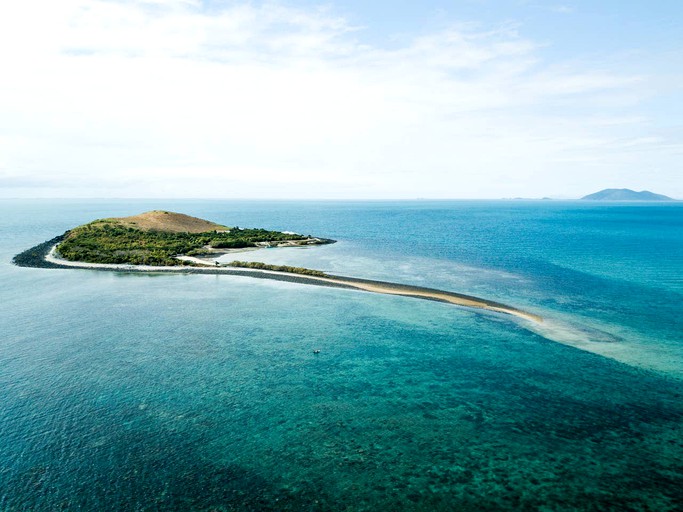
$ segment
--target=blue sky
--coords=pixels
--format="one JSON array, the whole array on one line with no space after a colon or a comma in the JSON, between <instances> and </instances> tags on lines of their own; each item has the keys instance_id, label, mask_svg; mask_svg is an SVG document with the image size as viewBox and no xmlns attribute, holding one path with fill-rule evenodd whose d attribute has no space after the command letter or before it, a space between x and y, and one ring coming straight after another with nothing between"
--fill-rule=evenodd
<instances>
[{"instance_id":1,"label":"blue sky","mask_svg":"<svg viewBox=\"0 0 683 512\"><path fill-rule=\"evenodd\" d=\"M683 4L671 1L573 1L519 0L286 2L171 0L27 0L0 5L0 197L147 197L389 199L431 198L576 197L607 187L646 189L683 198L681 163L683 145Z\"/></svg>"}]
</instances>

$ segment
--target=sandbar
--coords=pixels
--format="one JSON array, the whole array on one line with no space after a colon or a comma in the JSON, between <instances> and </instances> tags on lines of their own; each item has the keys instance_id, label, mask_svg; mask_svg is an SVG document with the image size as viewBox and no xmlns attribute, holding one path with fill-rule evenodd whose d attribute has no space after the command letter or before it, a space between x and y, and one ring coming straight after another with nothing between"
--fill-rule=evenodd
<instances>
[{"instance_id":1,"label":"sandbar","mask_svg":"<svg viewBox=\"0 0 683 512\"><path fill-rule=\"evenodd\" d=\"M104 264L68 261L59 257L54 243L45 254L43 260L53 268L75 268L124 272L148 273L157 272L188 274L220 274L244 276L313 285L344 288L382 294L396 295L448 303L467 308L471 308L506 314L537 323L544 322L541 316L501 303L481 298L448 291L389 282L363 279L328 274L324 277L295 274L270 270L212 266L203 267L130 265L126 264Z\"/></svg>"}]
</instances>

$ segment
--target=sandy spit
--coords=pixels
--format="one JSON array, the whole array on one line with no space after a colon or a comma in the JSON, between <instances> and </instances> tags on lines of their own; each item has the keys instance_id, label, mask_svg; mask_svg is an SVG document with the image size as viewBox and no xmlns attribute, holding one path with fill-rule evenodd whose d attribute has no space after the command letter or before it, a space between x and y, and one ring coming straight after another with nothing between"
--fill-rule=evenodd
<instances>
[{"instance_id":1,"label":"sandy spit","mask_svg":"<svg viewBox=\"0 0 683 512\"><path fill-rule=\"evenodd\" d=\"M46 261L62 268L75 268L139 273L152 272L210 274L223 274L244 276L323 286L328 286L359 290L368 292L404 296L449 303L463 307L486 310L510 315L537 323L543 322L542 317L504 304L480 298L447 291L380 281L367 280L341 276L329 275L325 277L312 276L265 270L230 267L207 266L203 267L177 267L119 264L101 264L69 261L61 258L56 254L56 244L45 257Z\"/></svg>"}]
</instances>

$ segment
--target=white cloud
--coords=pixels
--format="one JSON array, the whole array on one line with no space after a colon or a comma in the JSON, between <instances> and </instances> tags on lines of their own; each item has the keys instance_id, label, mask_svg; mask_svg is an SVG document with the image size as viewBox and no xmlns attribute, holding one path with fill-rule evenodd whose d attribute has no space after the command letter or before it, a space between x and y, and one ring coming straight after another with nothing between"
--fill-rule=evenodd
<instances>
[{"instance_id":1,"label":"white cloud","mask_svg":"<svg viewBox=\"0 0 683 512\"><path fill-rule=\"evenodd\" d=\"M629 151L672 143L649 135L645 117L627 109L639 102L641 78L573 64L543 64L534 42L521 37L510 26L484 31L462 26L414 38L402 48L386 49L362 44L363 32L325 8L309 10L276 4L244 3L210 11L197 1L27 0L0 5L0 60L4 78L0 85L0 182L2 195L30 194L31 186L41 185L41 194L67 195L245 197L431 197L502 196L561 193L569 186L563 176L576 161L589 162L593 173L602 168L610 173L624 161L610 152L598 156L600 148L614 148L616 140L632 141ZM590 113L578 106L591 104Z\"/></svg>"}]
</instances>

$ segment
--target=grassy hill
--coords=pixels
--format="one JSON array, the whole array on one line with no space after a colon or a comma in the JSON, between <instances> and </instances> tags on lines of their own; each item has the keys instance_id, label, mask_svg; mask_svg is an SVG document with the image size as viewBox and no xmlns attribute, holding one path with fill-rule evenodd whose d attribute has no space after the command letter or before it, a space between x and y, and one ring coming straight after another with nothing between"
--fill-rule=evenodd
<instances>
[{"instance_id":1,"label":"grassy hill","mask_svg":"<svg viewBox=\"0 0 683 512\"><path fill-rule=\"evenodd\" d=\"M185 233L202 233L214 231L225 231L231 228L198 218L179 213L157 210L152 211L129 217L106 219L94 222L114 221L120 225L146 231L154 230L155 231Z\"/></svg>"},{"instance_id":2,"label":"grassy hill","mask_svg":"<svg viewBox=\"0 0 683 512\"><path fill-rule=\"evenodd\" d=\"M261 229L243 229L236 227L231 228L201 219L178 213L161 211L152 211L131 217L102 219L83 225L68 231L58 247L59 254L67 260L97 263L116 263L156 265L178 265L189 264L175 258L179 255L196 255L203 254L215 249L252 247L260 243L288 243L304 245L331 242L327 240L276 231Z\"/></svg>"}]
</instances>

